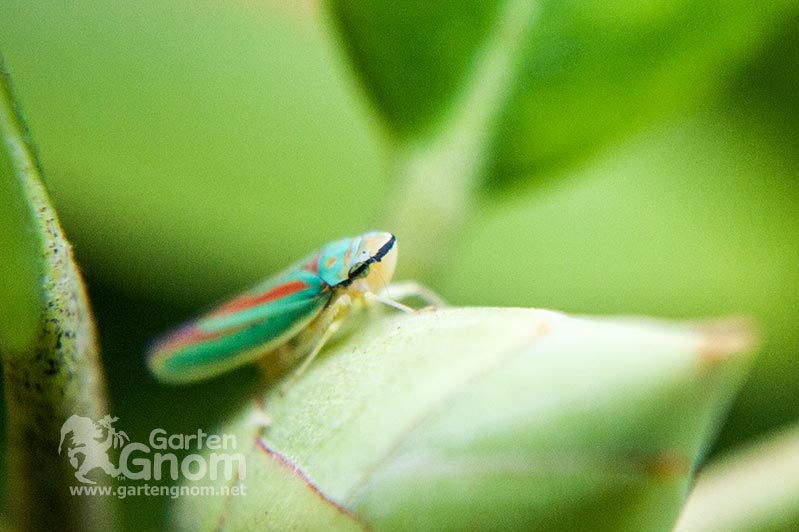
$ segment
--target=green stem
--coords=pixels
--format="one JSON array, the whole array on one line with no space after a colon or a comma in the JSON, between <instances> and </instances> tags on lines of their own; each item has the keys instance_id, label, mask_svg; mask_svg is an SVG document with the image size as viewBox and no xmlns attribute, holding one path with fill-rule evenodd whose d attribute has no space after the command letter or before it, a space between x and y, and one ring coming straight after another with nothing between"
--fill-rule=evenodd
<instances>
[{"instance_id":1,"label":"green stem","mask_svg":"<svg viewBox=\"0 0 799 532\"><path fill-rule=\"evenodd\" d=\"M12 341L0 336L0 354L3 360L5 398L8 414L9 492L12 500L11 523L14 530L107 530L113 526L109 498L70 495L69 485L77 484L68 457L58 453L62 425L73 413L99 420L106 412L104 388L93 321L82 280L42 182L32 149L26 142L27 135L12 99L9 80L0 60L0 151L0 179L5 181L3 189L16 196L3 200L25 205L18 227L6 228L18 232L21 240L27 240L35 252L28 267L38 272L38 322L26 342ZM12 323L3 325L0 333L16 325Z\"/></svg>"},{"instance_id":2,"label":"green stem","mask_svg":"<svg viewBox=\"0 0 799 532\"><path fill-rule=\"evenodd\" d=\"M394 207L387 226L397 234L402 243L403 267L407 275L420 276L435 267L435 259L468 218L473 206L478 184L484 176L493 135L508 95L516 80L520 51L535 14L535 3L528 0L510 0L498 19L496 28L475 58L475 67L445 117L431 136L409 140L397 146L392 170L400 186L395 192Z\"/></svg>"}]
</instances>

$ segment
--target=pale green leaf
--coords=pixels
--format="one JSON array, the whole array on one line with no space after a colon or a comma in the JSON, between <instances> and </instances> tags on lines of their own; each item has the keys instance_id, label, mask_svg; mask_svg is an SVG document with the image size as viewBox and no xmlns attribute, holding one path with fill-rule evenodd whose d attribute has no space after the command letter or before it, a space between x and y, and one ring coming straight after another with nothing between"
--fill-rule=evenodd
<instances>
[{"instance_id":1,"label":"pale green leaf","mask_svg":"<svg viewBox=\"0 0 799 532\"><path fill-rule=\"evenodd\" d=\"M237 420L219 431L235 434L247 459L246 476L230 484L246 487L246 495L223 500L182 500L174 514L185 530L222 525L219 529L294 527L307 530L323 520L338 529L407 530L479 529L510 530L669 530L675 521L695 463L718 424L750 360L752 339L744 322L684 325L637 319L581 318L541 310L486 308L454 308L375 319L331 347L286 393L275 385L243 410Z\"/></svg>"},{"instance_id":2,"label":"pale green leaf","mask_svg":"<svg viewBox=\"0 0 799 532\"><path fill-rule=\"evenodd\" d=\"M799 426L792 426L746 447L719 458L702 471L681 515L675 532L788 532L799 529L799 443Z\"/></svg>"}]
</instances>

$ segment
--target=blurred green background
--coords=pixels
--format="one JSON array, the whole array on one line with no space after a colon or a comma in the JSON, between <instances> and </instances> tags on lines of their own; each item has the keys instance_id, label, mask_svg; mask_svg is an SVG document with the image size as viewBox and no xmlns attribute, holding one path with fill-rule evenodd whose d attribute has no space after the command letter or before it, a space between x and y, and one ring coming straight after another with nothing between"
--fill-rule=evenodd
<instances>
[{"instance_id":1,"label":"blurred green background","mask_svg":"<svg viewBox=\"0 0 799 532\"><path fill-rule=\"evenodd\" d=\"M271 273L330 239L375 228L397 231L401 252L397 278L418 277L454 304L534 306L590 314L640 314L684 318L746 313L760 320L764 350L717 441L717 453L799 418L799 111L799 4L787 1L763 5L657 0L649 2L540 2L525 11L525 2L404 2L170 1L73 2L6 0L0 4L0 47L36 146L53 199L87 280L99 328L113 414L133 441L144 441L155 426L174 432L209 430L244 401L257 382L253 369L184 389L155 383L143 365L142 351L151 337L217 299ZM422 159L450 133L471 88L477 86L486 49L513 55L510 68L485 105L488 118L476 126L483 129L475 168L442 165L426 191L452 203L444 223L420 232L403 220L402 203L434 204L413 186L409 161ZM157 529L167 500L140 497L120 504L130 529Z\"/></svg>"}]
</instances>

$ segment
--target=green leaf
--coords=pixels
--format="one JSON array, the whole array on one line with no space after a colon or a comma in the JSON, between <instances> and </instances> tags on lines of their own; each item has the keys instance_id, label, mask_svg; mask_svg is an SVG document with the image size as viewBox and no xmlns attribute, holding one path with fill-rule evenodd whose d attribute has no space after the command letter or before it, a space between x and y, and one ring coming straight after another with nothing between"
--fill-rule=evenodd
<instances>
[{"instance_id":1,"label":"green leaf","mask_svg":"<svg viewBox=\"0 0 799 532\"><path fill-rule=\"evenodd\" d=\"M698 103L728 77L731 71L765 43L767 31L797 9L794 1L772 2L753 11L746 3L733 5L719 0L698 3L685 0L598 2L515 1L427 3L409 0L392 2L347 0L330 0L332 15L369 96L392 130L404 140L439 135L451 125L446 116L457 116L468 101L462 96L481 83L481 69L490 49L507 34L510 20L527 28L503 52L513 60L508 64L507 81L493 104L498 120L494 132L492 178L505 181L530 177L531 170L572 159L641 124Z\"/></svg>"},{"instance_id":2,"label":"green leaf","mask_svg":"<svg viewBox=\"0 0 799 532\"><path fill-rule=\"evenodd\" d=\"M776 29L786 26L799 7L793 0L771 2L753 10L751 5L716 0L697 2L686 0L657 0L646 2L625 1L545 2L540 8L535 26L525 46L525 61L519 70L518 81L503 113L490 177L496 182L508 183L516 179L528 179L532 174L581 159L614 140L656 120L699 107L711 96L723 89L731 76L765 46Z\"/></svg>"},{"instance_id":3,"label":"green leaf","mask_svg":"<svg viewBox=\"0 0 799 532\"><path fill-rule=\"evenodd\" d=\"M681 515L675 532L763 532L794 531L799 528L799 437L799 426L792 426L743 449L737 450L713 462L702 471Z\"/></svg>"},{"instance_id":4,"label":"green leaf","mask_svg":"<svg viewBox=\"0 0 799 532\"><path fill-rule=\"evenodd\" d=\"M2 358L8 425L9 473L6 479L12 498L11 519L15 530L108 530L113 524L111 501L102 497L74 497L67 488L74 482L74 470L66 457L57 454L63 424L73 413L98 419L105 413L104 389L93 322L81 278L39 175L39 170L12 97L4 65L0 59L0 202L4 207L0 222L0 262L4 268L0 283L0 354Z\"/></svg>"},{"instance_id":5,"label":"green leaf","mask_svg":"<svg viewBox=\"0 0 799 532\"><path fill-rule=\"evenodd\" d=\"M337 529L410 530L474 529L513 530L671 530L695 464L718 423L749 363L752 339L744 322L679 325L647 320L572 317L539 309L455 308L376 318L331 347L285 394L273 387L244 409L236 421L219 430L237 435L238 451L247 455L244 475L229 484L245 488L245 496L182 499L174 514L183 529L308 528L324 519ZM286 493L303 497L303 503L285 503Z\"/></svg>"},{"instance_id":6,"label":"green leaf","mask_svg":"<svg viewBox=\"0 0 799 532\"><path fill-rule=\"evenodd\" d=\"M456 96L473 66L473 58L485 41L491 37L502 3L477 0L430 2L419 0L392 2L377 0L359 1L335 0L328 3L334 21L338 26L344 43L371 97L388 122L398 133L409 136L441 116Z\"/></svg>"}]
</instances>

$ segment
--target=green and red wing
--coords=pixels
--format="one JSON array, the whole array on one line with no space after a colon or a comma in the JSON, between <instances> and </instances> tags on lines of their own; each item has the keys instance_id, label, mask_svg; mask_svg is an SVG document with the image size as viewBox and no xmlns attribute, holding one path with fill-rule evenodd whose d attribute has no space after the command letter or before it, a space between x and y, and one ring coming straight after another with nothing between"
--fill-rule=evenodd
<instances>
[{"instance_id":1,"label":"green and red wing","mask_svg":"<svg viewBox=\"0 0 799 532\"><path fill-rule=\"evenodd\" d=\"M310 323L321 312L332 296L331 288L315 273L315 255L307 260L204 314L186 323L157 340L148 351L148 365L156 377L166 382L189 382L209 378L256 359L287 341Z\"/></svg>"}]
</instances>

